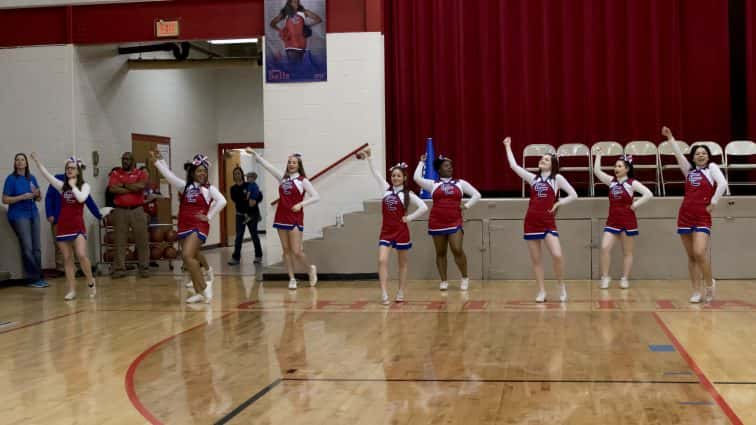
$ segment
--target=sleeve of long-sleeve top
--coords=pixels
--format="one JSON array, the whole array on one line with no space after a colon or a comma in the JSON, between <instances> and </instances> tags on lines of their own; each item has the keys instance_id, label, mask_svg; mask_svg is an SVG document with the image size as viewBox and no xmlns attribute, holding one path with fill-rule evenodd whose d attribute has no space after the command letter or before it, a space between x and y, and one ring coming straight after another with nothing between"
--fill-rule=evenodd
<instances>
[{"instance_id":1,"label":"sleeve of long-sleeve top","mask_svg":"<svg viewBox=\"0 0 756 425\"><path fill-rule=\"evenodd\" d=\"M51 185L50 185L46 191L45 202L45 207L46 217L52 217L56 219L59 213L60 196L60 192Z\"/></svg>"},{"instance_id":2,"label":"sleeve of long-sleeve top","mask_svg":"<svg viewBox=\"0 0 756 425\"><path fill-rule=\"evenodd\" d=\"M680 148L680 145L673 139L668 141L671 142L679 167L682 172L686 177L692 166L688 160L684 155Z\"/></svg>"},{"instance_id":3,"label":"sleeve of long-sleeve top","mask_svg":"<svg viewBox=\"0 0 756 425\"><path fill-rule=\"evenodd\" d=\"M225 198L215 186L210 186L208 190L211 198L213 202L207 214L208 219L211 220L226 206L227 202Z\"/></svg>"},{"instance_id":4,"label":"sleeve of long-sleeve top","mask_svg":"<svg viewBox=\"0 0 756 425\"><path fill-rule=\"evenodd\" d=\"M71 190L74 195L76 199L79 203L85 203L90 194L91 189L88 183L83 183L81 190L75 186L72 187Z\"/></svg>"},{"instance_id":5,"label":"sleeve of long-sleeve top","mask_svg":"<svg viewBox=\"0 0 756 425\"><path fill-rule=\"evenodd\" d=\"M100 211L99 207L98 206L94 200L91 195L89 196L88 196L85 202L86 207L87 207L90 212L97 220L101 220L103 216Z\"/></svg>"},{"instance_id":6,"label":"sleeve of long-sleeve top","mask_svg":"<svg viewBox=\"0 0 756 425\"><path fill-rule=\"evenodd\" d=\"M414 192L410 191L409 194L410 204L415 206L416 208L411 214L407 215L407 222L411 221L419 217L427 212L428 208L424 201L415 194Z\"/></svg>"},{"instance_id":7,"label":"sleeve of long-sleeve top","mask_svg":"<svg viewBox=\"0 0 756 425\"><path fill-rule=\"evenodd\" d=\"M604 172L601 168L601 155L596 153L595 158L594 168L593 169L594 173L601 182L608 186L610 185L613 179L610 175Z\"/></svg>"},{"instance_id":8,"label":"sleeve of long-sleeve top","mask_svg":"<svg viewBox=\"0 0 756 425\"><path fill-rule=\"evenodd\" d=\"M156 160L155 165L158 170L172 186L182 193L186 187L186 181L180 178L173 173L167 163L164 159Z\"/></svg>"},{"instance_id":9,"label":"sleeve of long-sleeve top","mask_svg":"<svg viewBox=\"0 0 756 425\"><path fill-rule=\"evenodd\" d=\"M641 194L641 197L637 199L633 202L633 207L637 208L649 201L653 197L653 193L644 185L640 181L634 180L632 184L632 189L636 192Z\"/></svg>"},{"instance_id":10,"label":"sleeve of long-sleeve top","mask_svg":"<svg viewBox=\"0 0 756 425\"><path fill-rule=\"evenodd\" d=\"M527 183L531 185L534 180L536 175L526 170L522 167L518 165L515 158L511 148L506 150L507 156L508 161L511 169L522 179Z\"/></svg>"},{"instance_id":11,"label":"sleeve of long-sleeve top","mask_svg":"<svg viewBox=\"0 0 756 425\"><path fill-rule=\"evenodd\" d=\"M560 206L566 205L579 198L573 186L560 174L557 174L556 178L557 186L558 190L562 190L567 193L567 196L559 199Z\"/></svg>"},{"instance_id":12,"label":"sleeve of long-sleeve top","mask_svg":"<svg viewBox=\"0 0 756 425\"><path fill-rule=\"evenodd\" d=\"M270 163L261 156L257 154L255 157L256 161L260 163L263 168L265 169L280 182L283 180L283 173L277 169Z\"/></svg>"},{"instance_id":13,"label":"sleeve of long-sleeve top","mask_svg":"<svg viewBox=\"0 0 756 425\"><path fill-rule=\"evenodd\" d=\"M59 191L61 191L64 184L64 182L58 179L48 171L46 167L42 163L37 163L38 167L45 178L50 184L52 186Z\"/></svg>"},{"instance_id":14,"label":"sleeve of long-sleeve top","mask_svg":"<svg viewBox=\"0 0 756 425\"><path fill-rule=\"evenodd\" d=\"M721 170L718 165L714 163L710 163L709 168L711 172L712 177L716 183L716 187L715 192L710 202L712 205L716 205L724 193L726 192L728 184Z\"/></svg>"},{"instance_id":15,"label":"sleeve of long-sleeve top","mask_svg":"<svg viewBox=\"0 0 756 425\"><path fill-rule=\"evenodd\" d=\"M383 194L390 187L386 180L380 174L372 158L373 157L368 157L367 160L371 174L373 175L374 179L378 185L380 193Z\"/></svg>"},{"instance_id":16,"label":"sleeve of long-sleeve top","mask_svg":"<svg viewBox=\"0 0 756 425\"><path fill-rule=\"evenodd\" d=\"M478 190L465 180L459 180L460 185L464 194L470 196L470 198L465 204L465 208L468 209L474 205L480 200L482 196Z\"/></svg>"},{"instance_id":17,"label":"sleeve of long-sleeve top","mask_svg":"<svg viewBox=\"0 0 756 425\"><path fill-rule=\"evenodd\" d=\"M423 175L423 169L424 163L420 162L417 167L414 173L413 178L414 182L423 189L429 192L433 191L433 189L435 182L432 180L423 178L422 173Z\"/></svg>"},{"instance_id":18,"label":"sleeve of long-sleeve top","mask_svg":"<svg viewBox=\"0 0 756 425\"><path fill-rule=\"evenodd\" d=\"M311 183L308 179L303 179L302 183L306 194L309 194L309 197L301 202L301 206L303 207L319 202L320 196Z\"/></svg>"}]
</instances>

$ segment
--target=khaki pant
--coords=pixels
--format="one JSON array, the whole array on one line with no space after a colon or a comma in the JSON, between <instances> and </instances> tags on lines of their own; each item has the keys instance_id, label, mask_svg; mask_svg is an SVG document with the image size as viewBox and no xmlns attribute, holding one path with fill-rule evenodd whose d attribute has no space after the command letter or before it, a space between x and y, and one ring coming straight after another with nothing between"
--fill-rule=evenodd
<instances>
[{"instance_id":1,"label":"khaki pant","mask_svg":"<svg viewBox=\"0 0 756 425\"><path fill-rule=\"evenodd\" d=\"M116 207L111 214L115 235L115 247L114 270L125 270L125 255L128 243L127 242L130 227L133 232L136 251L140 269L147 269L149 264L148 216L141 207L130 209Z\"/></svg>"}]
</instances>

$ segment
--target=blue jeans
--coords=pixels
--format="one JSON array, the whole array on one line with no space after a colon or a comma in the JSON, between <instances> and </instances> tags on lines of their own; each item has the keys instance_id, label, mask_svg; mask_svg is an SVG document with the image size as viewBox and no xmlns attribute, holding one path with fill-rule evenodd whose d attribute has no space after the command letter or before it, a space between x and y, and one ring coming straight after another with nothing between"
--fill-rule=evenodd
<instances>
[{"instance_id":1,"label":"blue jeans","mask_svg":"<svg viewBox=\"0 0 756 425\"><path fill-rule=\"evenodd\" d=\"M31 218L23 218L10 221L19 241L24 269L26 277L31 282L35 282L43 279L41 259L40 234L40 224L38 216Z\"/></svg>"},{"instance_id":2,"label":"blue jeans","mask_svg":"<svg viewBox=\"0 0 756 425\"><path fill-rule=\"evenodd\" d=\"M245 232L245 227L249 228L251 235L252 241L254 245L255 257L260 259L262 256L262 250L258 233L258 223L257 216L251 215L251 220L245 226L244 221L247 217L243 214L236 214L236 234L234 247L235 247L232 258L240 261L241 249Z\"/></svg>"}]
</instances>

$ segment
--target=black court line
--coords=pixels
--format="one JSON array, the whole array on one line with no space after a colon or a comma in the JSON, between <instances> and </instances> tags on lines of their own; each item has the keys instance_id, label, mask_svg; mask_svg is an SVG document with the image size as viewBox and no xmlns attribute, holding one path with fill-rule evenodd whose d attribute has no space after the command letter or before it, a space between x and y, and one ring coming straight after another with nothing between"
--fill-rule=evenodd
<instances>
[{"instance_id":1,"label":"black court line","mask_svg":"<svg viewBox=\"0 0 756 425\"><path fill-rule=\"evenodd\" d=\"M255 394L250 398L241 404L232 411L224 416L219 420L215 422L215 425L220 425L228 423L232 419L271 390L280 384L283 380L279 378Z\"/></svg>"},{"instance_id":2,"label":"black court line","mask_svg":"<svg viewBox=\"0 0 756 425\"><path fill-rule=\"evenodd\" d=\"M582 383L627 384L699 384L699 380L682 380L678 381L668 380L624 380L586 379L490 379L394 379L366 378L362 379L358 378L283 378L283 381L290 382L429 382L452 383Z\"/></svg>"},{"instance_id":3,"label":"black court line","mask_svg":"<svg viewBox=\"0 0 756 425\"><path fill-rule=\"evenodd\" d=\"M756 385L756 382L742 381L713 381L712 383L716 385Z\"/></svg>"}]
</instances>

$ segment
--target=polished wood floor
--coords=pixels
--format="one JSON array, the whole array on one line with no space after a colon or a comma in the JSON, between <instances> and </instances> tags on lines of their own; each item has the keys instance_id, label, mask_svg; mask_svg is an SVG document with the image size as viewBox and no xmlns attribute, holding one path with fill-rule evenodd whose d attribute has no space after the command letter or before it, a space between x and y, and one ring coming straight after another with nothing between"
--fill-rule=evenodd
<instances>
[{"instance_id":1,"label":"polished wood floor","mask_svg":"<svg viewBox=\"0 0 756 425\"><path fill-rule=\"evenodd\" d=\"M212 304L189 306L181 302L187 296L178 279L166 276L142 280L101 281L98 298L63 302L64 284L55 280L49 289L15 287L0 289L0 324L0 350L0 423L5 424L451 424L756 424L756 281L719 281L718 300L710 305L688 305L689 289L683 281L635 281L631 289L598 290L595 282L569 282L570 302L534 304L535 288L531 282L474 281L466 294L453 283L448 293L438 292L435 282L411 282L407 304L379 305L377 282L323 282L317 287L288 291L282 282L258 282L252 277L218 276Z\"/></svg>"}]
</instances>

